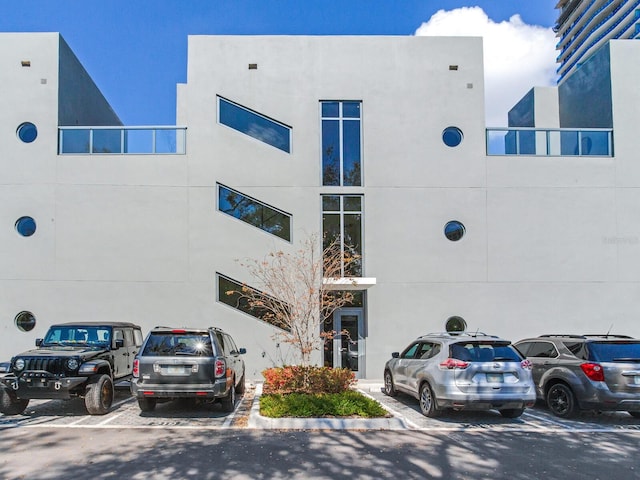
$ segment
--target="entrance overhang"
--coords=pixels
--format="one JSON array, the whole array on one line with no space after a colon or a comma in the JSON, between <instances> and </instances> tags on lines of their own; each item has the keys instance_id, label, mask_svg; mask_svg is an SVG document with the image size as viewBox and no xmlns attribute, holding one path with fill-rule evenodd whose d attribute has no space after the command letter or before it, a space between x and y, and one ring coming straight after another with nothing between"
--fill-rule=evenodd
<instances>
[{"instance_id":1,"label":"entrance overhang","mask_svg":"<svg viewBox=\"0 0 640 480\"><path fill-rule=\"evenodd\" d=\"M324 278L323 283L328 290L365 290L375 285L376 285L376 277L341 277L339 278Z\"/></svg>"}]
</instances>

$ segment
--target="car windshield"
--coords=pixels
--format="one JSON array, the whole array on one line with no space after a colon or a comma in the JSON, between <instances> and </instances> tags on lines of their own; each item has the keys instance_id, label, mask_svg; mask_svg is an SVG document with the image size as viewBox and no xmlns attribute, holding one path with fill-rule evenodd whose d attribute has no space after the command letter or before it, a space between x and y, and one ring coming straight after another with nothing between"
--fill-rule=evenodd
<instances>
[{"instance_id":1,"label":"car windshield","mask_svg":"<svg viewBox=\"0 0 640 480\"><path fill-rule=\"evenodd\" d=\"M628 342L630 341L621 341L617 342L588 342L589 360L599 362L629 362L640 363L640 341Z\"/></svg>"},{"instance_id":2,"label":"car windshield","mask_svg":"<svg viewBox=\"0 0 640 480\"><path fill-rule=\"evenodd\" d=\"M109 328L105 327L81 326L54 326L49 329L42 344L46 346L61 345L65 346L76 345L101 346L108 346L111 340L111 332Z\"/></svg>"},{"instance_id":3,"label":"car windshield","mask_svg":"<svg viewBox=\"0 0 640 480\"><path fill-rule=\"evenodd\" d=\"M149 337L142 354L146 356L178 356L182 355L195 356L213 356L211 340L208 334L196 333L152 332Z\"/></svg>"},{"instance_id":4,"label":"car windshield","mask_svg":"<svg viewBox=\"0 0 640 480\"><path fill-rule=\"evenodd\" d=\"M470 362L519 362L523 359L518 352L507 342L459 342L451 345L450 352L450 357L460 360Z\"/></svg>"}]
</instances>

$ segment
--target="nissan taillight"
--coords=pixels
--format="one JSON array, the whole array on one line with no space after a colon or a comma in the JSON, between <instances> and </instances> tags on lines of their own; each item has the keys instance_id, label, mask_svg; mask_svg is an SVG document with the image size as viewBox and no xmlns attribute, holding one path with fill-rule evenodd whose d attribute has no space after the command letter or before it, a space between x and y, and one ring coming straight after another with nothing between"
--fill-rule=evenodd
<instances>
[{"instance_id":1,"label":"nissan taillight","mask_svg":"<svg viewBox=\"0 0 640 480\"><path fill-rule=\"evenodd\" d=\"M527 370L531 370L532 368L532 363L530 360L526 359L521 362L522 369L523 368Z\"/></svg>"},{"instance_id":2,"label":"nissan taillight","mask_svg":"<svg viewBox=\"0 0 640 480\"><path fill-rule=\"evenodd\" d=\"M604 375L604 371L601 365L594 363L584 363L580 365L581 368L588 378L594 381L605 381Z\"/></svg>"},{"instance_id":3,"label":"nissan taillight","mask_svg":"<svg viewBox=\"0 0 640 480\"><path fill-rule=\"evenodd\" d=\"M215 364L214 370L216 378L224 376L226 371L226 364L224 360L222 359L216 359Z\"/></svg>"},{"instance_id":4,"label":"nissan taillight","mask_svg":"<svg viewBox=\"0 0 640 480\"><path fill-rule=\"evenodd\" d=\"M139 359L135 358L133 364L133 368L132 373L133 377L138 378L139 376Z\"/></svg>"},{"instance_id":5,"label":"nissan taillight","mask_svg":"<svg viewBox=\"0 0 640 480\"><path fill-rule=\"evenodd\" d=\"M465 369L469 366L469 362L468 362L453 358L448 358L439 364L441 369Z\"/></svg>"}]
</instances>

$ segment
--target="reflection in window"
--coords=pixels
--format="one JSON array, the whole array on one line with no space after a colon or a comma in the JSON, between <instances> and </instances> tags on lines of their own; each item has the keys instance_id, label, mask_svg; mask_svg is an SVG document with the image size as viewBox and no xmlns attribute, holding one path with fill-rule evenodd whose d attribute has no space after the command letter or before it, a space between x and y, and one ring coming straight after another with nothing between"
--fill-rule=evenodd
<instances>
[{"instance_id":1,"label":"reflection in window","mask_svg":"<svg viewBox=\"0 0 640 480\"><path fill-rule=\"evenodd\" d=\"M466 230L464 225L460 222L455 220L447 223L444 228L444 233L447 239L451 241L457 241L461 239L464 235Z\"/></svg>"},{"instance_id":2,"label":"reflection in window","mask_svg":"<svg viewBox=\"0 0 640 480\"><path fill-rule=\"evenodd\" d=\"M362 277L362 196L344 195L322 195L323 219L323 248L327 248L332 242L338 239L342 253L356 258L356 260L343 267L342 276L357 277Z\"/></svg>"},{"instance_id":3,"label":"reflection in window","mask_svg":"<svg viewBox=\"0 0 640 480\"><path fill-rule=\"evenodd\" d=\"M27 237L31 236L35 233L36 229L36 222L32 217L28 216L23 216L18 219L15 224L15 228L18 233L22 236Z\"/></svg>"},{"instance_id":4,"label":"reflection in window","mask_svg":"<svg viewBox=\"0 0 640 480\"><path fill-rule=\"evenodd\" d=\"M222 212L279 237L287 241L291 241L291 215L267 205L218 183L218 209Z\"/></svg>"},{"instance_id":5,"label":"reflection in window","mask_svg":"<svg viewBox=\"0 0 640 480\"><path fill-rule=\"evenodd\" d=\"M361 169L361 102L349 101L322 101L321 105L322 139L322 183L326 186L362 186Z\"/></svg>"},{"instance_id":6,"label":"reflection in window","mask_svg":"<svg viewBox=\"0 0 640 480\"><path fill-rule=\"evenodd\" d=\"M255 304L257 302L251 302L247 296L252 295L254 299L258 299L262 296L268 299L267 295L251 287L242 284L228 277L222 275L218 273L217 275L218 295L217 300L242 312L282 329L289 329L287 327L276 320L270 311Z\"/></svg>"},{"instance_id":7,"label":"reflection in window","mask_svg":"<svg viewBox=\"0 0 640 480\"><path fill-rule=\"evenodd\" d=\"M291 128L285 125L220 97L218 99L219 123L227 126L277 148L288 153L291 151Z\"/></svg>"}]
</instances>

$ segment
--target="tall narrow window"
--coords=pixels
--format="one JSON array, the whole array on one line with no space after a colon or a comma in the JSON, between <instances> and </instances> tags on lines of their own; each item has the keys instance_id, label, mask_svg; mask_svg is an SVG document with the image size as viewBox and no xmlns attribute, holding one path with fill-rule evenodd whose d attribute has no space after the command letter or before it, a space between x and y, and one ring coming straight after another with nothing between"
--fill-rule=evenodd
<instances>
[{"instance_id":1,"label":"tall narrow window","mask_svg":"<svg viewBox=\"0 0 640 480\"><path fill-rule=\"evenodd\" d=\"M355 101L322 101L321 105L322 139L322 184L326 186L362 186L362 181L361 165L362 161L361 126L361 102Z\"/></svg>"},{"instance_id":2,"label":"tall narrow window","mask_svg":"<svg viewBox=\"0 0 640 480\"><path fill-rule=\"evenodd\" d=\"M343 267L342 276L349 277L362 277L362 196L344 195L322 195L323 221L323 236L324 248L328 247L335 239L339 241L342 254L358 257L356 260Z\"/></svg>"},{"instance_id":3,"label":"tall narrow window","mask_svg":"<svg viewBox=\"0 0 640 480\"><path fill-rule=\"evenodd\" d=\"M286 240L291 242L291 215L261 202L223 185L218 184L218 210L240 220Z\"/></svg>"}]
</instances>

